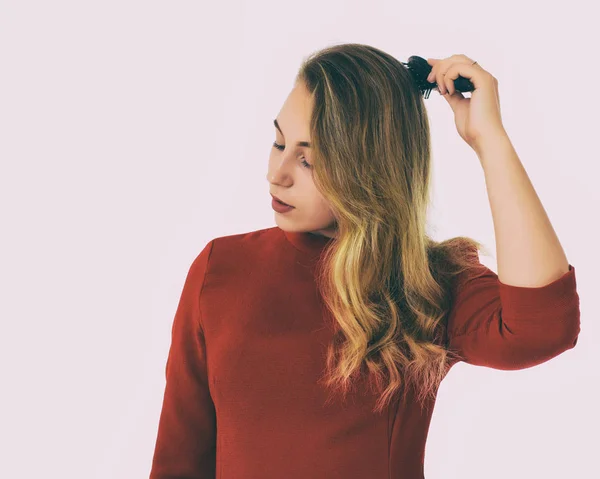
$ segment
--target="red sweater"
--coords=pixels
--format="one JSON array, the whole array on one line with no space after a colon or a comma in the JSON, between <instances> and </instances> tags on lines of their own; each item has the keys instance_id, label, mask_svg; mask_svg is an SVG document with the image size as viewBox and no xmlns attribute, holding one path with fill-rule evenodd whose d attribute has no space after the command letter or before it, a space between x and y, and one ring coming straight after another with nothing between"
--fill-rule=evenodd
<instances>
[{"instance_id":1,"label":"red sweater","mask_svg":"<svg viewBox=\"0 0 600 479\"><path fill-rule=\"evenodd\" d=\"M372 413L378 396L370 393L349 393L347 402L324 404L329 394L318 381L324 371L326 347L332 338L331 317L318 296L314 277L316 260L330 238L304 233L290 233L274 227L251 232L216 238L207 243L189 269L172 326L172 339L166 364L166 383L150 479L420 479L424 477L424 451L434 400L422 411L414 397L393 402L382 415ZM494 272L482 265L484 273L475 277L459 276L453 306L448 318L447 341L466 363L504 370L525 369L544 362L575 346L580 330L580 314L574 267L553 283L537 288L503 285Z\"/></svg>"}]
</instances>

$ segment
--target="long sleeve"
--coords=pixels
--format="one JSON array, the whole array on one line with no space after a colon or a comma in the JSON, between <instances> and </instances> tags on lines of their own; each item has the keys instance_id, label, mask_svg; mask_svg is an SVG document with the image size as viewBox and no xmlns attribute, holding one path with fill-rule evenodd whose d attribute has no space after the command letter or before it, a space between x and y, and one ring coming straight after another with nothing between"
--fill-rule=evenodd
<instances>
[{"instance_id":1,"label":"long sleeve","mask_svg":"<svg viewBox=\"0 0 600 479\"><path fill-rule=\"evenodd\" d=\"M453 305L449 313L447 325L448 345L466 363L503 370L525 369L543 363L576 345L580 329L579 297L576 288L575 268L569 264L569 271L560 278L542 287L522 287L503 284L495 273L480 262L476 271L461 273L455 283Z\"/></svg>"},{"instance_id":2,"label":"long sleeve","mask_svg":"<svg viewBox=\"0 0 600 479\"><path fill-rule=\"evenodd\" d=\"M213 241L208 243L192 264L188 272L172 326L171 343L166 364L166 383L155 448L150 475L150 479L215 479L216 457L216 417L215 410L209 390L206 356L206 347L200 314L199 301Z\"/></svg>"}]
</instances>

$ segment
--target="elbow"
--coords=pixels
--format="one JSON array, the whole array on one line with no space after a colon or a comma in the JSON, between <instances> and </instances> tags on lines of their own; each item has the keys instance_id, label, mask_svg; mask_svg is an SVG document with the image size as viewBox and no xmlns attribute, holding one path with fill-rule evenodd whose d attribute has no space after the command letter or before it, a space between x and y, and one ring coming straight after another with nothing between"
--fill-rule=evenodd
<instances>
[{"instance_id":1,"label":"elbow","mask_svg":"<svg viewBox=\"0 0 600 479\"><path fill-rule=\"evenodd\" d=\"M575 314L558 320L541 321L537 327L512 336L510 352L509 356L502 358L508 369L523 369L539 365L548 361L575 347L578 341L580 330L579 314Z\"/></svg>"}]
</instances>

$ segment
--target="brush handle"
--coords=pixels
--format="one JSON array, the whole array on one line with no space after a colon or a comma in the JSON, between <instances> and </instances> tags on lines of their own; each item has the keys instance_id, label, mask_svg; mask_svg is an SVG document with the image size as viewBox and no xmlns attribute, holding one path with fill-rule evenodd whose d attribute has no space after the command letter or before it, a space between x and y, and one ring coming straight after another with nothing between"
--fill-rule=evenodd
<instances>
[{"instance_id":1,"label":"brush handle","mask_svg":"<svg viewBox=\"0 0 600 479\"><path fill-rule=\"evenodd\" d=\"M433 68L424 58L414 55L408 58L408 63L402 62L410 71L421 90L426 91L430 91L438 86L436 82L428 82L427 78ZM470 80L459 75L453 82L456 91L463 92L471 92L476 89Z\"/></svg>"}]
</instances>

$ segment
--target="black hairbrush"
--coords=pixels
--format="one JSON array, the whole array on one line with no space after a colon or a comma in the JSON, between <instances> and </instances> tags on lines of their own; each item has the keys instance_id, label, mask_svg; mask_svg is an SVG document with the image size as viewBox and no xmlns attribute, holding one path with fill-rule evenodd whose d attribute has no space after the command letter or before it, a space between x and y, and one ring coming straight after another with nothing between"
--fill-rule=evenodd
<instances>
[{"instance_id":1,"label":"black hairbrush","mask_svg":"<svg viewBox=\"0 0 600 479\"><path fill-rule=\"evenodd\" d=\"M424 58L417 56L412 56L408 58L408 63L400 62L407 67L413 78L417 87L426 99L428 98L432 90L438 86L436 82L431 83L426 80L433 67ZM471 92L475 89L470 80L459 75L458 78L453 82L456 91L465 92Z\"/></svg>"}]
</instances>

